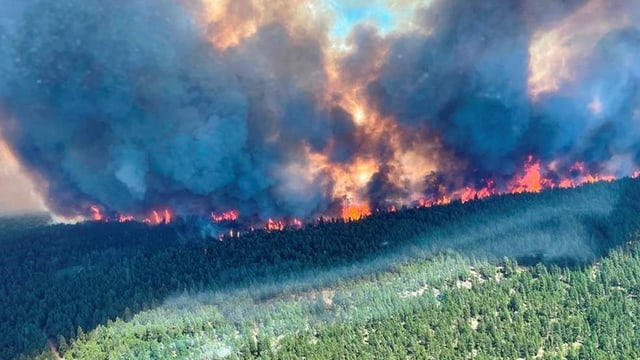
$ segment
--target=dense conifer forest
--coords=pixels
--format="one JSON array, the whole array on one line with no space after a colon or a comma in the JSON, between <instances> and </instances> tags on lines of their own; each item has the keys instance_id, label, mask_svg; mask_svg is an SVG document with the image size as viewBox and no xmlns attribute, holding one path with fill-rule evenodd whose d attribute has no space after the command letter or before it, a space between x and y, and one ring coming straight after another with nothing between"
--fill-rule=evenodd
<instances>
[{"instance_id":1,"label":"dense conifer forest","mask_svg":"<svg viewBox=\"0 0 640 360\"><path fill-rule=\"evenodd\" d=\"M431 359L519 359L640 359L640 302L640 245L637 241L640 224L640 180L625 179L613 182L593 184L574 189L556 189L537 194L507 195L470 202L376 214L356 223L324 218L299 230L250 232L238 238L203 238L184 221L153 227L138 223L84 223L76 225L47 225L47 218L32 216L0 220L0 359L168 359L260 358L265 359L396 358Z\"/></svg>"}]
</instances>

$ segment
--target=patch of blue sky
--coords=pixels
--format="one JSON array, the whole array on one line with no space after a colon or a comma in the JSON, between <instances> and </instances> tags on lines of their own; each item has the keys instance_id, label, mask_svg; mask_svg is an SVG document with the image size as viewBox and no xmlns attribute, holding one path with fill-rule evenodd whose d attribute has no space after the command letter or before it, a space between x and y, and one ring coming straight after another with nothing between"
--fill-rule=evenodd
<instances>
[{"instance_id":1,"label":"patch of blue sky","mask_svg":"<svg viewBox=\"0 0 640 360\"><path fill-rule=\"evenodd\" d=\"M347 36L355 25L364 22L375 26L383 33L393 30L396 25L396 15L387 5L383 3L364 5L359 1L357 2L349 1L343 2L335 0L328 0L327 4L336 14L335 22L330 34L335 38L343 38Z\"/></svg>"},{"instance_id":2,"label":"patch of blue sky","mask_svg":"<svg viewBox=\"0 0 640 360\"><path fill-rule=\"evenodd\" d=\"M409 27L415 13L416 9L429 6L433 0L321 0L324 6L328 8L334 15L334 22L331 31L331 36L335 39L345 39L356 24L363 23L367 23L378 28L379 32L383 34L404 28L405 29Z\"/></svg>"}]
</instances>

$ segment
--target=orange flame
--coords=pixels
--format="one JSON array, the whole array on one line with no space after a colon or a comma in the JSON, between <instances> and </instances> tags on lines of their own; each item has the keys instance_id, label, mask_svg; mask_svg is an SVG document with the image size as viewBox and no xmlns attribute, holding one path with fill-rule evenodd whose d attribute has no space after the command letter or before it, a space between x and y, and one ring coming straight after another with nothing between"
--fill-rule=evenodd
<instances>
[{"instance_id":1,"label":"orange flame","mask_svg":"<svg viewBox=\"0 0 640 360\"><path fill-rule=\"evenodd\" d=\"M93 221L103 221L103 216L102 216L100 208L94 205L93 204L90 208L92 214L91 217Z\"/></svg>"},{"instance_id":2,"label":"orange flame","mask_svg":"<svg viewBox=\"0 0 640 360\"><path fill-rule=\"evenodd\" d=\"M145 223L154 225L167 224L171 223L172 217L172 215L168 208L163 210L164 211L153 210L150 217L144 219L143 222Z\"/></svg>"},{"instance_id":3,"label":"orange flame","mask_svg":"<svg viewBox=\"0 0 640 360\"><path fill-rule=\"evenodd\" d=\"M482 189L481 189L477 192L476 193L476 197L480 199L486 198L491 196L495 194L493 187L494 182L493 181L489 181L489 186Z\"/></svg>"},{"instance_id":4,"label":"orange flame","mask_svg":"<svg viewBox=\"0 0 640 360\"><path fill-rule=\"evenodd\" d=\"M226 222L230 222L237 221L239 217L240 214L238 210L230 210L219 214L217 214L213 212L211 213L211 217L212 221L217 222L215 223Z\"/></svg>"},{"instance_id":5,"label":"orange flame","mask_svg":"<svg viewBox=\"0 0 640 360\"><path fill-rule=\"evenodd\" d=\"M532 156L529 156L526 161L520 174L514 177L510 184L505 191L507 193L522 193L529 192L536 193L545 189L560 188L571 188L589 183L614 181L617 177L607 174L598 174L590 173L583 162L576 162L568 169L569 177L558 179L548 178L549 172L557 173L556 164L553 162L547 165L543 164ZM414 203L417 208L448 204L453 200L459 200L464 203L472 200L486 198L500 193L495 187L495 181L488 179L486 187L479 189L468 186L460 190L455 190L443 191L442 195L438 198L420 198ZM640 177L640 170L633 172L632 177Z\"/></svg>"},{"instance_id":6,"label":"orange flame","mask_svg":"<svg viewBox=\"0 0 640 360\"><path fill-rule=\"evenodd\" d=\"M537 193L544 189L561 188L572 188L588 183L607 181L613 181L617 178L613 175L592 173L584 162L576 162L568 168L566 172L558 171L558 161L545 164L531 156L527 157L520 174L516 175L502 193ZM458 190L442 188L437 198L419 198L413 201L414 206L418 208L449 204L455 200L464 203L493 196L501 193L496 187L496 181L489 179L484 187L478 188L467 186ZM355 221L360 220L372 214L370 207L366 202L351 203L349 198L345 196L340 216L345 221ZM269 218L263 227L268 231L281 231L288 227L295 228L304 228L303 220L296 218L288 218L284 220L276 220ZM173 217L170 209L166 208L162 210L153 210L148 218L144 218L143 222L154 225L169 224ZM233 222L239 219L240 214L239 210L230 210L220 213L209 213L213 222ZM92 221L110 221L102 213L102 209L96 205L89 206ZM226 233L218 235L220 240L241 236L241 232L236 229L231 229ZM114 218L119 222L135 221L135 216L119 214ZM397 212L399 205L408 205L402 202L390 205L385 209L378 209L377 211ZM640 178L640 169L632 173L633 178ZM568 177L557 179L557 173L566 173ZM364 166L365 172L371 168ZM255 228L251 227L251 231L255 231Z\"/></svg>"},{"instance_id":7,"label":"orange flame","mask_svg":"<svg viewBox=\"0 0 640 360\"><path fill-rule=\"evenodd\" d=\"M128 215L118 214L117 221L121 223L135 221L135 217L132 215Z\"/></svg>"},{"instance_id":8,"label":"orange flame","mask_svg":"<svg viewBox=\"0 0 640 360\"><path fill-rule=\"evenodd\" d=\"M303 223L300 219L294 218L291 223L291 226L295 228L301 228L303 227Z\"/></svg>"},{"instance_id":9,"label":"orange flame","mask_svg":"<svg viewBox=\"0 0 640 360\"><path fill-rule=\"evenodd\" d=\"M366 204L362 204L358 205L349 205L343 206L342 213L342 219L346 221L350 221L359 220L367 216L371 215L370 207Z\"/></svg>"},{"instance_id":10,"label":"orange flame","mask_svg":"<svg viewBox=\"0 0 640 360\"><path fill-rule=\"evenodd\" d=\"M265 226L265 229L271 231L280 231L284 230L285 226L284 222L281 220L274 220L270 218L269 218Z\"/></svg>"},{"instance_id":11,"label":"orange flame","mask_svg":"<svg viewBox=\"0 0 640 360\"><path fill-rule=\"evenodd\" d=\"M433 204L428 199L424 198L421 198L416 201L416 208L423 208L431 206Z\"/></svg>"},{"instance_id":12,"label":"orange flame","mask_svg":"<svg viewBox=\"0 0 640 360\"><path fill-rule=\"evenodd\" d=\"M524 173L520 178L516 178L509 192L514 193L520 193L529 192L538 193L544 188L549 188L553 187L553 183L549 180L544 178L541 173L541 165L539 161L536 161L531 154L528 158L524 168Z\"/></svg>"},{"instance_id":13,"label":"orange flame","mask_svg":"<svg viewBox=\"0 0 640 360\"><path fill-rule=\"evenodd\" d=\"M572 188L587 183L592 183L604 181L607 182L615 181L616 177L611 175L606 175L592 174L587 172L584 162L577 162L570 167L569 171L573 174L576 174L571 178L563 179L559 182L558 187L563 188Z\"/></svg>"}]
</instances>

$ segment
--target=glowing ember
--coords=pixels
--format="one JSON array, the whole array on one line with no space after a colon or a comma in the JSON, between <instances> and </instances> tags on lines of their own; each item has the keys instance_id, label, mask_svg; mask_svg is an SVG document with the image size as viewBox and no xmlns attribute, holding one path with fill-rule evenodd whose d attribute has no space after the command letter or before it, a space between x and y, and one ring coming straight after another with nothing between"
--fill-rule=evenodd
<instances>
[{"instance_id":1,"label":"glowing ember","mask_svg":"<svg viewBox=\"0 0 640 360\"><path fill-rule=\"evenodd\" d=\"M157 224L160 224L162 221L162 219L157 211L154 210L152 213L154 222Z\"/></svg>"},{"instance_id":2,"label":"glowing ember","mask_svg":"<svg viewBox=\"0 0 640 360\"><path fill-rule=\"evenodd\" d=\"M434 203L424 198L421 198L416 201L416 208L423 208L431 206Z\"/></svg>"},{"instance_id":3,"label":"glowing ember","mask_svg":"<svg viewBox=\"0 0 640 360\"><path fill-rule=\"evenodd\" d=\"M151 216L143 220L145 223L154 225L167 224L171 223L172 217L171 212L167 209L162 210L164 211L160 211L154 210L152 211Z\"/></svg>"},{"instance_id":4,"label":"glowing ember","mask_svg":"<svg viewBox=\"0 0 640 360\"><path fill-rule=\"evenodd\" d=\"M119 214L117 218L117 221L121 223L126 222L128 222L135 221L135 217L131 215L125 215Z\"/></svg>"},{"instance_id":5,"label":"glowing ember","mask_svg":"<svg viewBox=\"0 0 640 360\"><path fill-rule=\"evenodd\" d=\"M276 221L270 218L269 218L265 226L265 229L271 231L280 231L284 230L285 226L284 222L280 220Z\"/></svg>"},{"instance_id":6,"label":"glowing ember","mask_svg":"<svg viewBox=\"0 0 640 360\"><path fill-rule=\"evenodd\" d=\"M238 210L231 210L218 214L211 212L211 220L217 223L226 222L233 222L238 220L240 214Z\"/></svg>"},{"instance_id":7,"label":"glowing ember","mask_svg":"<svg viewBox=\"0 0 640 360\"><path fill-rule=\"evenodd\" d=\"M303 226L303 222L299 219L293 219L290 225L295 228L302 228Z\"/></svg>"},{"instance_id":8,"label":"glowing ember","mask_svg":"<svg viewBox=\"0 0 640 360\"><path fill-rule=\"evenodd\" d=\"M608 182L612 182L612 181L616 180L615 176L607 175L589 175L584 178L584 183Z\"/></svg>"},{"instance_id":9,"label":"glowing ember","mask_svg":"<svg viewBox=\"0 0 640 360\"><path fill-rule=\"evenodd\" d=\"M466 202L470 201L474 199L477 193L474 189L467 187L466 187L463 192L460 198L460 199L462 202Z\"/></svg>"},{"instance_id":10,"label":"glowing ember","mask_svg":"<svg viewBox=\"0 0 640 360\"><path fill-rule=\"evenodd\" d=\"M96 205L90 207L91 213L92 213L91 217L93 221L103 221L104 218L103 217L101 213L101 211Z\"/></svg>"},{"instance_id":11,"label":"glowing ember","mask_svg":"<svg viewBox=\"0 0 640 360\"><path fill-rule=\"evenodd\" d=\"M490 182L488 186L488 187L481 189L477 192L476 193L476 197L479 199L481 199L489 197L493 195L494 195L493 184L493 182Z\"/></svg>"},{"instance_id":12,"label":"glowing ember","mask_svg":"<svg viewBox=\"0 0 640 360\"><path fill-rule=\"evenodd\" d=\"M575 187L575 186L574 182L570 179L563 179L559 182L558 187L561 188L571 188Z\"/></svg>"}]
</instances>

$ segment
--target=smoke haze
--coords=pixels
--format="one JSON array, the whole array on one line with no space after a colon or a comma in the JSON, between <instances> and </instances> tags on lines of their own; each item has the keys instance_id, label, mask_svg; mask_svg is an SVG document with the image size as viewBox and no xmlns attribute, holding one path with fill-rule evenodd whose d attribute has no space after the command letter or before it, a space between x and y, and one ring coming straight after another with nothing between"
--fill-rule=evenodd
<instances>
[{"instance_id":1,"label":"smoke haze","mask_svg":"<svg viewBox=\"0 0 640 360\"><path fill-rule=\"evenodd\" d=\"M369 7L354 3L342 8L328 2L284 1L156 0L101 1L97 0L0 0L0 128L8 145L52 211L63 216L90 216L92 205L107 213L147 216L152 210L168 208L180 215L216 213L236 209L246 221L264 221L269 218L360 215L392 206L443 202L506 191L536 191L542 187L569 186L589 181L633 175L640 166L640 64L635 60L640 51L640 4L629 0L575 0L554 2L493 0L481 2L433 0L429 2L379 1Z\"/></svg>"}]
</instances>

